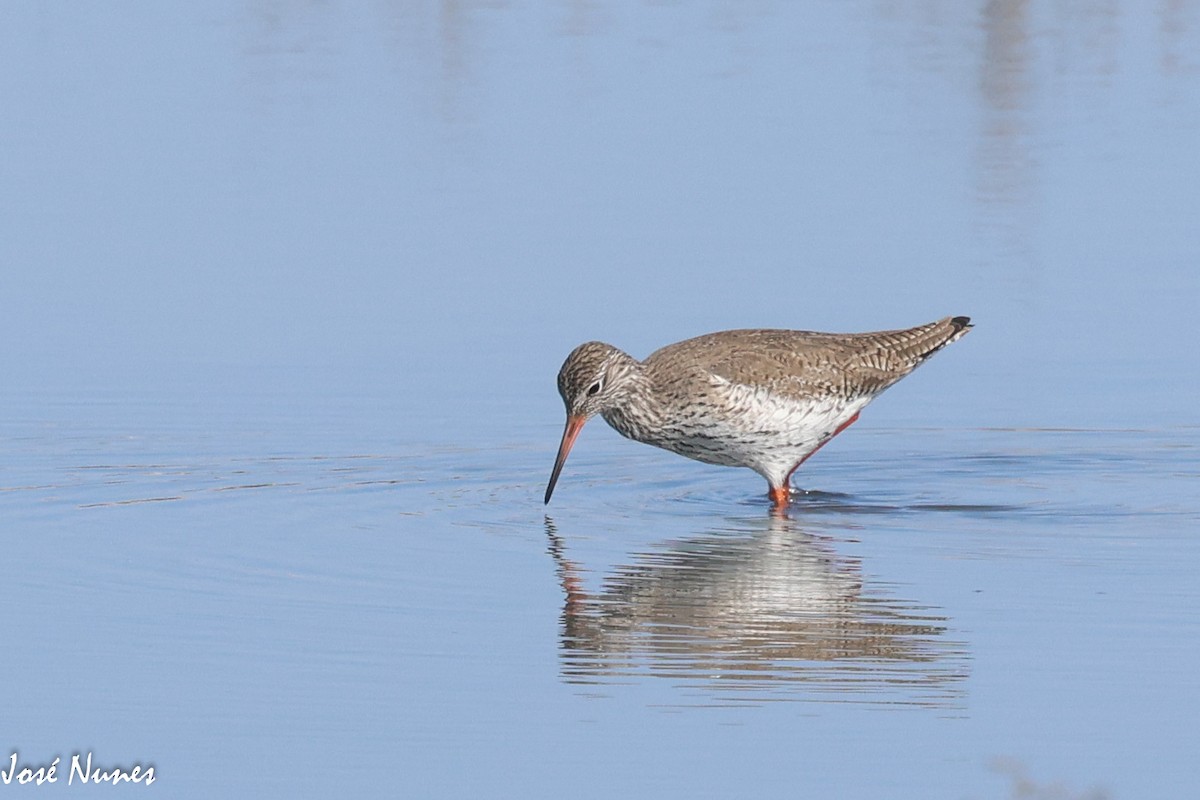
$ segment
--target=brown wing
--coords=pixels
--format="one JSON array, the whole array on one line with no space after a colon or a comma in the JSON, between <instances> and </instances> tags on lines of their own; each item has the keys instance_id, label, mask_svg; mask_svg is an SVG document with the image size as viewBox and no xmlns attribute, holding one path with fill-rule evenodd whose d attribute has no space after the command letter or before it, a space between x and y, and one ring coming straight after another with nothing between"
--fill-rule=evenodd
<instances>
[{"instance_id":1,"label":"brown wing","mask_svg":"<svg viewBox=\"0 0 1200 800\"><path fill-rule=\"evenodd\" d=\"M703 370L733 383L751 385L789 396L840 396L848 399L876 394L905 376L936 351L964 335L971 325L967 317L953 317L908 329L856 334L835 334L805 331L755 329L728 331L695 338L659 349L645 361L657 369L671 365L675 374Z\"/></svg>"}]
</instances>

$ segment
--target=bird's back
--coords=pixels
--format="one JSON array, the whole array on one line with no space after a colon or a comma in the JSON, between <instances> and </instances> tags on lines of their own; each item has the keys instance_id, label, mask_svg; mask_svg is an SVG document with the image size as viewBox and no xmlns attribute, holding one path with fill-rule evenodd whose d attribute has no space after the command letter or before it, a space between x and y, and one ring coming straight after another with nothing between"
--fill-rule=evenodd
<instances>
[{"instance_id":1,"label":"bird's back","mask_svg":"<svg viewBox=\"0 0 1200 800\"><path fill-rule=\"evenodd\" d=\"M693 381L709 376L736 386L746 386L784 398L799 400L872 397L908 374L933 353L964 335L971 325L966 317L951 317L909 329L850 334L836 334L805 331L762 329L733 330L709 334L669 345L651 354L643 363L651 376L666 385L678 380Z\"/></svg>"}]
</instances>

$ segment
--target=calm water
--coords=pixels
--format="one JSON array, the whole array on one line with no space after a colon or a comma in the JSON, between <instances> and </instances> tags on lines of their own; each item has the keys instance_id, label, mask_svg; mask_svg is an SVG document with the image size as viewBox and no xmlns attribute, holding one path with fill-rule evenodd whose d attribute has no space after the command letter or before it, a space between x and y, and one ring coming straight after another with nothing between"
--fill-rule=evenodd
<instances>
[{"instance_id":1,"label":"calm water","mask_svg":"<svg viewBox=\"0 0 1200 800\"><path fill-rule=\"evenodd\" d=\"M1200 583L1200 315L1200 2L732 3L697 4L378 3L358 10L290 2L106 8L17 1L0 10L0 337L0 604L6 610L0 766L60 763L60 781L24 793L64 792L73 753L107 766L154 765L161 796L666 797L1179 798L1200 788ZM549 507L540 502L563 422L553 376L571 346L598 337L643 356L660 345L711 330L749 325L851 330L907 326L949 314L972 314L978 327L870 407L860 422L797 473L801 492L786 517L769 514L758 475L702 465L623 440L597 420L584 431Z\"/></svg>"}]
</instances>

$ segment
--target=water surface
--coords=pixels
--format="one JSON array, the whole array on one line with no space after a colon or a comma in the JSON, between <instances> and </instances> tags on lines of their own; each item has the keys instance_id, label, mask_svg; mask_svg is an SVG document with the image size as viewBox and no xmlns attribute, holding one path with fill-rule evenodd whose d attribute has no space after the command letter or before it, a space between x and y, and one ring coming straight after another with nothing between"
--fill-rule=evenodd
<instances>
[{"instance_id":1,"label":"water surface","mask_svg":"<svg viewBox=\"0 0 1200 800\"><path fill-rule=\"evenodd\" d=\"M0 347L0 602L7 611L5 743L32 766L90 751L105 765L154 764L164 796L452 796L1180 797L1200 785L1194 755L1200 604L1200 422L1197 418L1200 166L1200 5L1185 0L1152 7L1116 2L642 4L422 3L363 7L262 3L109 9L13 2L0 25L1 162ZM553 374L575 343L606 339L640 357L671 341L732 326L864 330L909 325L969 313L977 328L874 403L855 426L801 469L790 511L771 515L758 475L699 464L620 439L597 419L585 429L549 507L540 502L563 422Z\"/></svg>"}]
</instances>

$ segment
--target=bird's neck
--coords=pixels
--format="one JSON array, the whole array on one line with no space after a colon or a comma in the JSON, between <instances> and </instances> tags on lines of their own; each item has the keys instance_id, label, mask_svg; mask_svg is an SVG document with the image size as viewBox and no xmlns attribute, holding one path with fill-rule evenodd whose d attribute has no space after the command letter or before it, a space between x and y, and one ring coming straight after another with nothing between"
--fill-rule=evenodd
<instances>
[{"instance_id":1,"label":"bird's neck","mask_svg":"<svg viewBox=\"0 0 1200 800\"><path fill-rule=\"evenodd\" d=\"M629 371L622 377L619 397L616 403L601 414L608 424L627 438L645 442L651 439L654 431L661 427L661 413L652 381L641 363L634 361L629 367Z\"/></svg>"}]
</instances>

